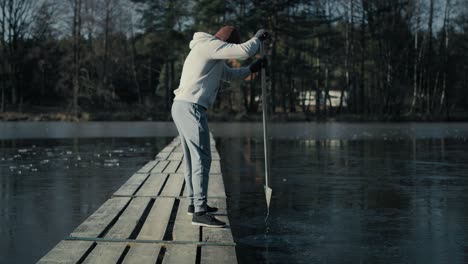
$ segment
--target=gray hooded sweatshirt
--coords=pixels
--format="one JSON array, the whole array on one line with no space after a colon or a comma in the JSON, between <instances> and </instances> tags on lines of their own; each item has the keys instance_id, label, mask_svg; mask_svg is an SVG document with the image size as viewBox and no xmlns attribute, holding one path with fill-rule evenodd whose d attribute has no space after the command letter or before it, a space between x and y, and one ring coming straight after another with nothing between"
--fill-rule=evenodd
<instances>
[{"instance_id":1,"label":"gray hooded sweatshirt","mask_svg":"<svg viewBox=\"0 0 468 264\"><path fill-rule=\"evenodd\" d=\"M222 41L209 34L201 32L194 33L193 39L189 45L191 50L185 60L178 89L174 90L175 97L174 100L180 100L199 104L207 108L212 105L216 97L218 91L220 80L228 81L245 78L251 73L249 67L242 67L237 69L227 66L225 60L230 59L239 59L244 60L256 54L260 46L260 41L256 36L244 43L240 44L233 44Z\"/></svg>"}]
</instances>

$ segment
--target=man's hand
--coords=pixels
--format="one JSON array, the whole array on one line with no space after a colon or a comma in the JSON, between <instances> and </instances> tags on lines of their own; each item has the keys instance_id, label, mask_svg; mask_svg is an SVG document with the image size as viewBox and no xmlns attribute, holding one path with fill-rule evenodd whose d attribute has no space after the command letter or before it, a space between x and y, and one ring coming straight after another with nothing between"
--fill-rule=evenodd
<instances>
[{"instance_id":1,"label":"man's hand","mask_svg":"<svg viewBox=\"0 0 468 264\"><path fill-rule=\"evenodd\" d=\"M251 64L249 68L251 72L251 73L255 73L260 71L262 67L266 65L267 64L267 60L264 56L263 58L257 60L253 63Z\"/></svg>"},{"instance_id":2,"label":"man's hand","mask_svg":"<svg viewBox=\"0 0 468 264\"><path fill-rule=\"evenodd\" d=\"M270 34L265 30L264 29L260 29L260 31L259 29L255 35L255 37L259 38L260 41L263 41L267 39L268 37L269 39Z\"/></svg>"}]
</instances>

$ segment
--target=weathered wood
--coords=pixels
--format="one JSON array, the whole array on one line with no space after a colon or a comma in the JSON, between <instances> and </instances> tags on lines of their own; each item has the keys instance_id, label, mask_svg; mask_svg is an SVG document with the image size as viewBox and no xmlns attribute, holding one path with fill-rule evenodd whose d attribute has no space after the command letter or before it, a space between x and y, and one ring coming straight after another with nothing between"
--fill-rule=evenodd
<instances>
[{"instance_id":1,"label":"weathered wood","mask_svg":"<svg viewBox=\"0 0 468 264\"><path fill-rule=\"evenodd\" d=\"M183 159L183 152L172 152L168 158L166 159L171 160L179 160L179 161Z\"/></svg>"},{"instance_id":2,"label":"weathered wood","mask_svg":"<svg viewBox=\"0 0 468 264\"><path fill-rule=\"evenodd\" d=\"M160 195L163 196L179 196L182 190L184 179L183 175L179 174L170 174L165 186L163 190Z\"/></svg>"},{"instance_id":3,"label":"weathered wood","mask_svg":"<svg viewBox=\"0 0 468 264\"><path fill-rule=\"evenodd\" d=\"M123 185L113 194L116 195L133 195L135 192L140 186L147 178L149 175L149 173L142 174L138 173L136 173Z\"/></svg>"},{"instance_id":4,"label":"weathered wood","mask_svg":"<svg viewBox=\"0 0 468 264\"><path fill-rule=\"evenodd\" d=\"M210 169L210 173L217 173L217 174L221 173L221 165L219 160L212 160Z\"/></svg>"},{"instance_id":5,"label":"weathered wood","mask_svg":"<svg viewBox=\"0 0 468 264\"><path fill-rule=\"evenodd\" d=\"M97 245L86 258L83 263L86 264L96 263L103 264L116 264L119 259L127 245L126 243L121 243L101 242L97 244Z\"/></svg>"},{"instance_id":6,"label":"weathered wood","mask_svg":"<svg viewBox=\"0 0 468 264\"><path fill-rule=\"evenodd\" d=\"M237 263L236 251L234 246L203 246L201 249L201 264L230 264Z\"/></svg>"},{"instance_id":7,"label":"weathered wood","mask_svg":"<svg viewBox=\"0 0 468 264\"><path fill-rule=\"evenodd\" d=\"M203 234L202 241L205 242L215 242L232 243L234 242L231 230L229 227L223 228L208 228L202 227L202 236ZM219 215L221 216L216 216L217 219L224 222L228 225L229 225L229 220L227 216L223 216Z\"/></svg>"},{"instance_id":8,"label":"weathered wood","mask_svg":"<svg viewBox=\"0 0 468 264\"><path fill-rule=\"evenodd\" d=\"M128 241L96 242L92 241L66 240L62 241L45 256L38 263L76 263L82 261L86 263L115 263L123 257L122 263L156 263L162 248L161 244L144 243L142 240L162 241L171 221L170 217L175 205L175 198L181 194L184 182L184 167L182 163L183 153L179 138L175 138L172 142L156 155L155 159L145 164L138 172L133 175L114 193L115 197L108 200L71 233L71 237L82 237L87 240L104 236L104 239L129 239L137 227L141 227L135 240ZM193 242L189 245L175 244L169 244L165 246L165 252L162 261L167 264L174 263L195 263L197 258L197 242L234 243L230 228L202 228L191 224L191 217L187 213L188 199L181 198L172 230L172 240L177 241ZM212 161L209 178L208 197L226 197L225 189L221 171L219 156L213 136L210 134ZM201 263L237 263L236 255L234 246L201 246ZM219 209L215 214L217 218L228 223L226 198L209 198L208 204ZM146 208L150 209L144 224L142 218ZM147 206L154 200L152 207Z\"/></svg>"},{"instance_id":9,"label":"weathered wood","mask_svg":"<svg viewBox=\"0 0 468 264\"><path fill-rule=\"evenodd\" d=\"M176 145L175 144L171 145L172 144L168 145L162 150L159 152L169 152L169 153L173 151L175 149Z\"/></svg>"},{"instance_id":10,"label":"weathered wood","mask_svg":"<svg viewBox=\"0 0 468 264\"><path fill-rule=\"evenodd\" d=\"M209 178L208 191L208 197L224 197L226 196L224 182L221 174L210 174Z\"/></svg>"},{"instance_id":11,"label":"weathered wood","mask_svg":"<svg viewBox=\"0 0 468 264\"><path fill-rule=\"evenodd\" d=\"M139 170L138 169L138 173L148 173L157 165L158 161L154 160L152 160L148 162Z\"/></svg>"},{"instance_id":12,"label":"weathered wood","mask_svg":"<svg viewBox=\"0 0 468 264\"><path fill-rule=\"evenodd\" d=\"M175 200L174 198L166 198L158 197L155 202L141 230L136 239L151 240L162 240L168 225L169 220Z\"/></svg>"},{"instance_id":13,"label":"weathered wood","mask_svg":"<svg viewBox=\"0 0 468 264\"><path fill-rule=\"evenodd\" d=\"M71 236L80 237L98 237L112 221L112 220L116 218L119 213L127 204L131 198L127 197L115 197L108 200L79 226L74 230Z\"/></svg>"},{"instance_id":14,"label":"weathered wood","mask_svg":"<svg viewBox=\"0 0 468 264\"><path fill-rule=\"evenodd\" d=\"M88 250L95 242L89 241L66 241L64 240L59 242L56 246L37 262L39 264L73 264L77 263Z\"/></svg>"},{"instance_id":15,"label":"weathered wood","mask_svg":"<svg viewBox=\"0 0 468 264\"><path fill-rule=\"evenodd\" d=\"M180 144L180 136L178 136L174 138L168 145L172 146L176 146L176 145Z\"/></svg>"},{"instance_id":16,"label":"weathered wood","mask_svg":"<svg viewBox=\"0 0 468 264\"><path fill-rule=\"evenodd\" d=\"M191 222L192 216L187 214L187 211L189 203L188 198L183 198L185 199L180 199L179 209L178 210L174 225L173 234L173 240L178 241L194 241L198 242L200 239L200 227L192 225Z\"/></svg>"},{"instance_id":17,"label":"weathered wood","mask_svg":"<svg viewBox=\"0 0 468 264\"><path fill-rule=\"evenodd\" d=\"M122 263L125 264L152 264L156 263L161 247L160 245L141 243L143 244L138 244L134 243L136 244L132 244L130 249L124 259Z\"/></svg>"},{"instance_id":18,"label":"weathered wood","mask_svg":"<svg viewBox=\"0 0 468 264\"><path fill-rule=\"evenodd\" d=\"M208 205L212 206L213 207L217 207L218 209L218 211L212 214L217 215L227 215L228 209L227 211L227 207L226 198L208 198L208 202L207 200Z\"/></svg>"},{"instance_id":19,"label":"weathered wood","mask_svg":"<svg viewBox=\"0 0 468 264\"><path fill-rule=\"evenodd\" d=\"M156 155L155 159L158 160L167 160L167 159L171 154L171 152L160 152Z\"/></svg>"},{"instance_id":20,"label":"weathered wood","mask_svg":"<svg viewBox=\"0 0 468 264\"><path fill-rule=\"evenodd\" d=\"M108 232L105 236L107 238L123 238L121 239L129 238L139 221L145 209L150 201L150 198L144 198L138 197L133 199L130 203L127 208L119 218L118 220Z\"/></svg>"},{"instance_id":21,"label":"weathered wood","mask_svg":"<svg viewBox=\"0 0 468 264\"><path fill-rule=\"evenodd\" d=\"M169 161L161 161L163 160L159 161L157 165L151 170L151 173L158 173L163 172L163 171L169 163Z\"/></svg>"},{"instance_id":22,"label":"weathered wood","mask_svg":"<svg viewBox=\"0 0 468 264\"><path fill-rule=\"evenodd\" d=\"M211 152L212 160L213 161L217 161L221 159L219 154L216 150L215 152Z\"/></svg>"},{"instance_id":23,"label":"weathered wood","mask_svg":"<svg viewBox=\"0 0 468 264\"><path fill-rule=\"evenodd\" d=\"M179 144L173 151L173 153L182 153L183 151L183 149L182 144Z\"/></svg>"},{"instance_id":24,"label":"weathered wood","mask_svg":"<svg viewBox=\"0 0 468 264\"><path fill-rule=\"evenodd\" d=\"M185 165L183 164L181 164L178 168L176 172L176 173L180 173L181 174L185 173Z\"/></svg>"},{"instance_id":25,"label":"weathered wood","mask_svg":"<svg viewBox=\"0 0 468 264\"><path fill-rule=\"evenodd\" d=\"M163 170L163 172L168 173L175 173L177 169L181 163L181 161L179 160L171 160L167 167Z\"/></svg>"},{"instance_id":26,"label":"weathered wood","mask_svg":"<svg viewBox=\"0 0 468 264\"><path fill-rule=\"evenodd\" d=\"M162 264L195 264L196 259L197 247L196 245L167 245L166 250Z\"/></svg>"},{"instance_id":27,"label":"weathered wood","mask_svg":"<svg viewBox=\"0 0 468 264\"><path fill-rule=\"evenodd\" d=\"M164 173L151 173L151 174L144 184L139 190L136 195L139 196L157 196L161 191L161 189L168 176L168 174Z\"/></svg>"},{"instance_id":28,"label":"weathered wood","mask_svg":"<svg viewBox=\"0 0 468 264\"><path fill-rule=\"evenodd\" d=\"M212 133L210 133L210 144L212 145L216 145L216 142Z\"/></svg>"}]
</instances>

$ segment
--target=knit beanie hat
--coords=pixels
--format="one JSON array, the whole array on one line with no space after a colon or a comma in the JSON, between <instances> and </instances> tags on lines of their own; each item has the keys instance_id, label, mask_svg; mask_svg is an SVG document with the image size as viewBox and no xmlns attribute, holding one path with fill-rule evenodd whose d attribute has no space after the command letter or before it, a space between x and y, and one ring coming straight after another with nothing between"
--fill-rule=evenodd
<instances>
[{"instance_id":1,"label":"knit beanie hat","mask_svg":"<svg viewBox=\"0 0 468 264\"><path fill-rule=\"evenodd\" d=\"M235 27L231 26L223 26L215 35L215 37L223 41L230 43L236 44L240 44L240 35L238 31Z\"/></svg>"}]
</instances>

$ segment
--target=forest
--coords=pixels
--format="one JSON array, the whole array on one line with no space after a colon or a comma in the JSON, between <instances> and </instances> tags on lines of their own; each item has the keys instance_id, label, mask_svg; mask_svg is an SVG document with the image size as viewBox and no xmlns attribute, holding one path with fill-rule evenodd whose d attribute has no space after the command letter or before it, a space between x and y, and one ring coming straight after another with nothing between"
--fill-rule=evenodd
<instances>
[{"instance_id":1,"label":"forest","mask_svg":"<svg viewBox=\"0 0 468 264\"><path fill-rule=\"evenodd\" d=\"M225 24L238 27L245 42L259 29L264 28L272 33L265 45L269 60L267 71L269 88L268 103L271 119L277 120L468 120L468 0L228 0L168 0L0 0L0 120L170 120L170 108L193 33L199 31L213 34ZM210 113L213 119L223 121L259 120L261 112L261 88L258 76L250 76L246 80L221 84L217 100ZM231 67L247 66L250 61L228 61Z\"/></svg>"}]
</instances>

